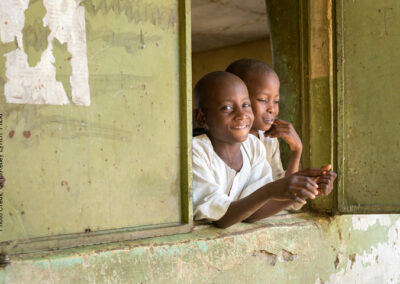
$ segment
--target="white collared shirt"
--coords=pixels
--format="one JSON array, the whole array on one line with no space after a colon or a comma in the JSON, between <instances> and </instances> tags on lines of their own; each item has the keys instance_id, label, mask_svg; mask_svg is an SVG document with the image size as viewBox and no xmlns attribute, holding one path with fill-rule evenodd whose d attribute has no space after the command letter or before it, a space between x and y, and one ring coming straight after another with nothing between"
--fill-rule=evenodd
<instances>
[{"instance_id":1,"label":"white collared shirt","mask_svg":"<svg viewBox=\"0 0 400 284\"><path fill-rule=\"evenodd\" d=\"M192 143L193 163L193 196L194 218L196 220L204 219L211 220L218 220L225 215L231 202L245 197L252 193L266 184L273 181L271 168L266 158L265 148L258 138L250 134L246 140L241 145L241 151L243 158L243 165L239 173L232 169L216 154L210 141L207 135L203 134L194 138Z\"/></svg>"},{"instance_id":2,"label":"white collared shirt","mask_svg":"<svg viewBox=\"0 0 400 284\"><path fill-rule=\"evenodd\" d=\"M264 144L266 152L266 158L271 167L273 179L276 180L284 177L285 176L285 172L283 168L280 156L280 151L278 138L274 138L266 137L264 135L264 131L259 130L258 133L260 141Z\"/></svg>"}]
</instances>

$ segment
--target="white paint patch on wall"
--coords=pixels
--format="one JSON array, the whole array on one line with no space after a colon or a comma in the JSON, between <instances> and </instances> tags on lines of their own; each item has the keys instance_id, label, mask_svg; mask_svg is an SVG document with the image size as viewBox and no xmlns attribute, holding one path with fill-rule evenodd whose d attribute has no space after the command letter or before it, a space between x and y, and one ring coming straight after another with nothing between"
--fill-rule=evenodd
<instances>
[{"instance_id":1,"label":"white paint patch on wall","mask_svg":"<svg viewBox=\"0 0 400 284\"><path fill-rule=\"evenodd\" d=\"M356 254L353 259L355 261L348 261L347 267L332 275L331 275L329 280L324 282L325 284L330 283L361 283L366 284L385 283L391 283L396 284L400 283L400 219L388 230L388 241L384 243L379 243L361 255ZM371 220L375 220L374 225L376 222L376 216L372 214ZM387 224L387 219L383 217L384 222ZM317 279L316 283L320 283L321 279ZM356 226L360 225L357 220ZM364 228L364 225L360 227ZM372 221L368 223L369 225Z\"/></svg>"},{"instance_id":2,"label":"white paint patch on wall","mask_svg":"<svg viewBox=\"0 0 400 284\"><path fill-rule=\"evenodd\" d=\"M72 74L70 79L72 94L72 104L90 106L90 96L86 40L86 33L84 8L79 5L82 0L64 0L60 1L42 0L47 12L43 20L44 27L48 27L50 31L48 38L48 47L43 53L39 62L36 66L30 68L23 46L23 36L22 32L25 22L24 11L28 8L29 0L0 0L0 36L3 43L13 42L16 37L18 44L18 48L6 54L6 73L7 81L5 85L5 96L8 103L61 105L70 103L62 84L56 80L56 69L53 65L54 61L52 41L55 37L62 44L67 43L67 47L72 56L71 60Z\"/></svg>"},{"instance_id":3,"label":"white paint patch on wall","mask_svg":"<svg viewBox=\"0 0 400 284\"><path fill-rule=\"evenodd\" d=\"M371 226L372 226L378 222L379 222L381 226L385 226L389 227L391 224L391 220L389 216L387 215L353 215L352 218L353 229L356 230L360 230L365 231Z\"/></svg>"}]
</instances>

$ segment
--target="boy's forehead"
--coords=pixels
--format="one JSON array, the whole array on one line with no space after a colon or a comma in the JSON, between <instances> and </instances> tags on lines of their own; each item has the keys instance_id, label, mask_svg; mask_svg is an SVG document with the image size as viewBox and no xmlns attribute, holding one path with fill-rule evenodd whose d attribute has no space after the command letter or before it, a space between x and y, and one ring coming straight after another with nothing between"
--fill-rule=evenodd
<instances>
[{"instance_id":1,"label":"boy's forehead","mask_svg":"<svg viewBox=\"0 0 400 284\"><path fill-rule=\"evenodd\" d=\"M246 77L250 79L255 79L259 81L278 80L279 80L278 76L277 75L274 71L264 71L258 70L260 71L254 71L248 72Z\"/></svg>"},{"instance_id":2,"label":"boy's forehead","mask_svg":"<svg viewBox=\"0 0 400 284\"><path fill-rule=\"evenodd\" d=\"M250 73L246 79L246 84L249 88L260 87L270 87L274 86L279 88L280 82L278 77L276 73L274 72L256 72L251 74Z\"/></svg>"},{"instance_id":3,"label":"boy's forehead","mask_svg":"<svg viewBox=\"0 0 400 284\"><path fill-rule=\"evenodd\" d=\"M238 94L248 95L246 87L244 83L238 78L231 77L229 78L225 78L221 80L216 81L213 87L210 91L209 96L206 96L206 101L211 103L214 102L226 100Z\"/></svg>"}]
</instances>

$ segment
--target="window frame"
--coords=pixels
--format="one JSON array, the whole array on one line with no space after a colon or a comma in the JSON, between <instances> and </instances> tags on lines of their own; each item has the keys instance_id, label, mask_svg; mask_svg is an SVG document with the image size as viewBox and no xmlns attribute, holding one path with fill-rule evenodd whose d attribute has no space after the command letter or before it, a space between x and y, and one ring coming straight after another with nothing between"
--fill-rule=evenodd
<instances>
[{"instance_id":1,"label":"window frame","mask_svg":"<svg viewBox=\"0 0 400 284\"><path fill-rule=\"evenodd\" d=\"M191 197L192 177L191 149L192 133L192 98L191 94L192 90L191 77L191 13L190 0L177 0L178 7L179 49L179 58L177 58L179 65L180 111L179 115L180 123L180 157L181 193L179 197L181 205L181 223L174 223L125 228L79 233L49 236L19 240L15 240L5 241L0 243L0 251L9 255L20 255L52 251L58 249L70 248L139 239L191 232L193 228L192 195Z\"/></svg>"}]
</instances>

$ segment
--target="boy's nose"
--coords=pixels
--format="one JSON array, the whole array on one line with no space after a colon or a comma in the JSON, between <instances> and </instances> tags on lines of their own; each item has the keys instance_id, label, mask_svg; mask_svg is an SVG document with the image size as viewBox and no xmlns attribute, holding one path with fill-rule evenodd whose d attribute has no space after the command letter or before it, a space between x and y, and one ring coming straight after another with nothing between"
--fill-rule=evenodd
<instances>
[{"instance_id":1,"label":"boy's nose","mask_svg":"<svg viewBox=\"0 0 400 284\"><path fill-rule=\"evenodd\" d=\"M273 113L274 109L273 104L273 102L268 102L266 110L268 113Z\"/></svg>"},{"instance_id":2,"label":"boy's nose","mask_svg":"<svg viewBox=\"0 0 400 284\"><path fill-rule=\"evenodd\" d=\"M235 114L236 119L244 119L244 118L246 114L246 112L241 108L237 108Z\"/></svg>"}]
</instances>

